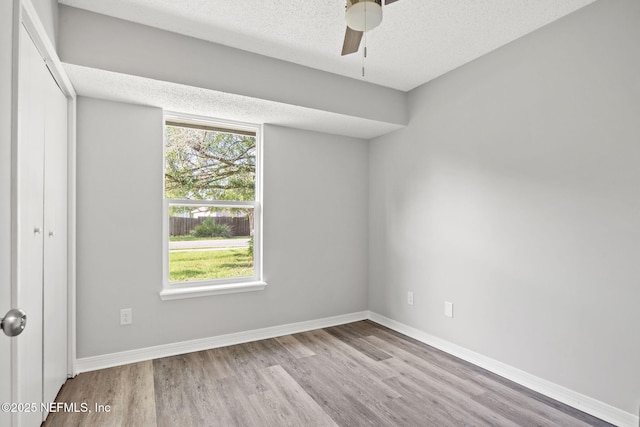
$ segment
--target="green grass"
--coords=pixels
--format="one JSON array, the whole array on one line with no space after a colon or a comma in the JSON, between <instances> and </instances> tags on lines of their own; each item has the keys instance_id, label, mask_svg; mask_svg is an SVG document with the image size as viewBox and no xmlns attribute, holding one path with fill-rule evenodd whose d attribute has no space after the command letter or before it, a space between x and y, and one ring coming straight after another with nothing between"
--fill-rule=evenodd
<instances>
[{"instance_id":1,"label":"green grass","mask_svg":"<svg viewBox=\"0 0 640 427\"><path fill-rule=\"evenodd\" d=\"M169 252L169 273L170 281L185 281L241 277L253 276L253 261L252 257L248 255L247 249L238 249L207 251Z\"/></svg>"},{"instance_id":2,"label":"green grass","mask_svg":"<svg viewBox=\"0 0 640 427\"><path fill-rule=\"evenodd\" d=\"M227 238L217 237L197 237L189 235L184 235L180 236L170 236L170 241L189 241L210 240L227 240ZM250 237L251 236L235 236L230 238L231 239L246 239Z\"/></svg>"}]
</instances>

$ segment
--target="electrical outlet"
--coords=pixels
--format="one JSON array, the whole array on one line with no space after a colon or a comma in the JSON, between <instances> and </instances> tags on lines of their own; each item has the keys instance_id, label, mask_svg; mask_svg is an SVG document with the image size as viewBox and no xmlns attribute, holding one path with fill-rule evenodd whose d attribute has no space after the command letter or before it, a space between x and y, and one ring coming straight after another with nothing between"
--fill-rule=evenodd
<instances>
[{"instance_id":1,"label":"electrical outlet","mask_svg":"<svg viewBox=\"0 0 640 427\"><path fill-rule=\"evenodd\" d=\"M407 294L407 304L410 305L414 305L414 294L412 291L408 291Z\"/></svg>"},{"instance_id":2,"label":"electrical outlet","mask_svg":"<svg viewBox=\"0 0 640 427\"><path fill-rule=\"evenodd\" d=\"M451 302L445 301L444 308L444 314L446 317L453 318L453 303Z\"/></svg>"},{"instance_id":3,"label":"electrical outlet","mask_svg":"<svg viewBox=\"0 0 640 427\"><path fill-rule=\"evenodd\" d=\"M128 325L132 324L132 311L131 307L126 309L121 309L120 312L120 325Z\"/></svg>"}]
</instances>

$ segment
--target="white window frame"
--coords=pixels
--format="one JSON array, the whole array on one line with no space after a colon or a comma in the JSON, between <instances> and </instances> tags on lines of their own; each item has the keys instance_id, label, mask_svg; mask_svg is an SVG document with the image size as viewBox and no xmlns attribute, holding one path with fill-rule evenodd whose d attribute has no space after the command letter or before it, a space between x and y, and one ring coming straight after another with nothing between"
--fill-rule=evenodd
<instances>
[{"instance_id":1,"label":"white window frame","mask_svg":"<svg viewBox=\"0 0 640 427\"><path fill-rule=\"evenodd\" d=\"M202 116L172 112L164 112L163 127L169 121L181 123L213 127L230 130L255 132L256 150L255 199L251 201L218 201L179 199L168 199L164 197L165 167L166 166L164 151L166 140L163 144L163 177L163 204L162 211L163 219L162 223L163 229L163 288L160 293L160 299L169 300L263 290L268 285L263 281L262 258L262 125L216 119ZM254 261L254 276L246 277L199 280L195 281L171 282L169 278L169 206L190 206L192 205L226 208L253 208L254 212Z\"/></svg>"}]
</instances>

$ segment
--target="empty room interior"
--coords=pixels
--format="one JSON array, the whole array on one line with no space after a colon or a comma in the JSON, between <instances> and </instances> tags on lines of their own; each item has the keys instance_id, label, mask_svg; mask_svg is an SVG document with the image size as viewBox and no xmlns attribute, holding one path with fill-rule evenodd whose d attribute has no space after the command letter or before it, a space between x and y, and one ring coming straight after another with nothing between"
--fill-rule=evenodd
<instances>
[{"instance_id":1,"label":"empty room interior","mask_svg":"<svg viewBox=\"0 0 640 427\"><path fill-rule=\"evenodd\" d=\"M639 426L640 408L640 2L636 0L423 0L236 1L178 0L3 0L0 6L0 308L3 333L0 339L0 426L340 425L452 426L457 425Z\"/></svg>"}]
</instances>

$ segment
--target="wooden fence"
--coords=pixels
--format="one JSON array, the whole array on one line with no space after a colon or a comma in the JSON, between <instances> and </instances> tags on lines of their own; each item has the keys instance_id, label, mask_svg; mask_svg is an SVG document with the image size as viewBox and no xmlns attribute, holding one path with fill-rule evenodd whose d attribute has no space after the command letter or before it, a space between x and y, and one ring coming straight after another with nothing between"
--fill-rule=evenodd
<instances>
[{"instance_id":1,"label":"wooden fence","mask_svg":"<svg viewBox=\"0 0 640 427\"><path fill-rule=\"evenodd\" d=\"M206 217L196 218L170 217L170 236L176 236L189 235L197 226L207 219ZM234 236L250 236L250 226L248 217L211 217L217 223L229 225Z\"/></svg>"}]
</instances>

